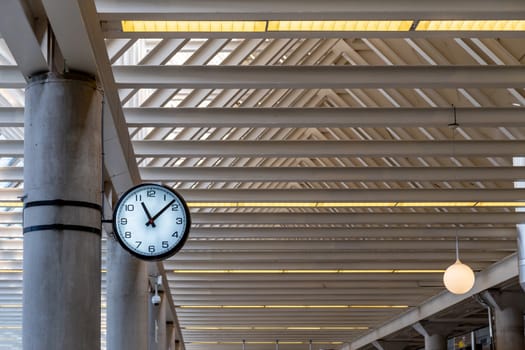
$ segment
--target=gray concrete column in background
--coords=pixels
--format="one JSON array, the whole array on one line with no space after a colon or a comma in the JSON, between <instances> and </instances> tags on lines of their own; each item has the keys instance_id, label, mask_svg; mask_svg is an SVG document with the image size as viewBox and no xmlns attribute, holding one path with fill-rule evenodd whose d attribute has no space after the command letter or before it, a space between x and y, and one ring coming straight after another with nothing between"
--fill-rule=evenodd
<instances>
[{"instance_id":1,"label":"gray concrete column in background","mask_svg":"<svg viewBox=\"0 0 525 350\"><path fill-rule=\"evenodd\" d=\"M23 350L89 350L100 349L101 249L101 181L102 177L101 126L102 96L93 78L80 74L60 75L49 73L33 77L27 87L25 107L24 178L24 193L23 322Z\"/></svg>"},{"instance_id":2,"label":"gray concrete column in background","mask_svg":"<svg viewBox=\"0 0 525 350\"><path fill-rule=\"evenodd\" d=\"M149 298L147 264L143 261L135 258L123 249L115 239L109 235L107 245L107 257L108 261L107 276L107 350L143 350L148 348L148 306L150 302Z\"/></svg>"},{"instance_id":3,"label":"gray concrete column in background","mask_svg":"<svg viewBox=\"0 0 525 350\"><path fill-rule=\"evenodd\" d=\"M167 331L166 316L166 310L167 302L166 297L163 293L159 293L161 300L160 304L154 306L150 301L149 306L149 350L167 350L167 336L166 329Z\"/></svg>"},{"instance_id":4,"label":"gray concrete column in background","mask_svg":"<svg viewBox=\"0 0 525 350\"><path fill-rule=\"evenodd\" d=\"M495 340L496 350L521 350L525 349L524 332L524 322L522 309L518 307L512 307L511 306L501 309L495 308Z\"/></svg>"},{"instance_id":5,"label":"gray concrete column in background","mask_svg":"<svg viewBox=\"0 0 525 350\"><path fill-rule=\"evenodd\" d=\"M426 336L425 337L425 350L447 350L447 346L446 337L440 334L430 334Z\"/></svg>"}]
</instances>

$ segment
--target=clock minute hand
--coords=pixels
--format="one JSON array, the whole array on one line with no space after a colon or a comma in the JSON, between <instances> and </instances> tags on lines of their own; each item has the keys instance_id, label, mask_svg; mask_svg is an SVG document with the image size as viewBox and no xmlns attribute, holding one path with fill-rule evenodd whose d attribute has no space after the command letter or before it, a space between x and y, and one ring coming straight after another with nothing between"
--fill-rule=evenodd
<instances>
[{"instance_id":1,"label":"clock minute hand","mask_svg":"<svg viewBox=\"0 0 525 350\"><path fill-rule=\"evenodd\" d=\"M149 212L144 203L145 202L141 202L141 205L146 214L148 221L146 222L146 226L152 225L152 227L155 227L154 220L151 216Z\"/></svg>"},{"instance_id":2,"label":"clock minute hand","mask_svg":"<svg viewBox=\"0 0 525 350\"><path fill-rule=\"evenodd\" d=\"M153 225L154 220L155 220L165 211L175 202L175 199L174 199L171 201L165 206L156 214L149 220L152 222Z\"/></svg>"}]
</instances>

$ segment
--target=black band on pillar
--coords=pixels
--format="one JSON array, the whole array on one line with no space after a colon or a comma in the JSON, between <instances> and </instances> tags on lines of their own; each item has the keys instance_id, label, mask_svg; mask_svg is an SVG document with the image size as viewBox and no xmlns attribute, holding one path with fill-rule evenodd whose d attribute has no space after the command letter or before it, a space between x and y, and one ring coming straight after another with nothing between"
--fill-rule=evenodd
<instances>
[{"instance_id":1,"label":"black band on pillar","mask_svg":"<svg viewBox=\"0 0 525 350\"><path fill-rule=\"evenodd\" d=\"M24 203L24 208L28 208L42 206L70 206L88 208L97 210L102 212L102 208L100 204L82 201L67 200L59 199L54 200L49 200L35 201Z\"/></svg>"},{"instance_id":2,"label":"black band on pillar","mask_svg":"<svg viewBox=\"0 0 525 350\"><path fill-rule=\"evenodd\" d=\"M101 236L101 229L99 228L87 226L78 225L60 224L48 224L44 225L36 225L23 228L23 234L36 231L57 230L65 230L78 231L96 234Z\"/></svg>"}]
</instances>

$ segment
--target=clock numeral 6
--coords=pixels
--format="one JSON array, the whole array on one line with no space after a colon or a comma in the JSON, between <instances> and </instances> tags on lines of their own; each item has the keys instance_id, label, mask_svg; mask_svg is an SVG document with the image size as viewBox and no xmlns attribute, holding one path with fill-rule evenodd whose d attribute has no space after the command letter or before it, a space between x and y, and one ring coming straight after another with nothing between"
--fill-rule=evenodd
<instances>
[{"instance_id":1,"label":"clock numeral 6","mask_svg":"<svg viewBox=\"0 0 525 350\"><path fill-rule=\"evenodd\" d=\"M128 222L127 218L121 218L120 220L120 224L123 225L127 225Z\"/></svg>"},{"instance_id":2,"label":"clock numeral 6","mask_svg":"<svg viewBox=\"0 0 525 350\"><path fill-rule=\"evenodd\" d=\"M125 239L126 238L130 238L132 237L132 233L130 231L126 231L124 234Z\"/></svg>"},{"instance_id":3,"label":"clock numeral 6","mask_svg":"<svg viewBox=\"0 0 525 350\"><path fill-rule=\"evenodd\" d=\"M168 241L162 241L162 248L168 248L169 246L169 245Z\"/></svg>"},{"instance_id":4,"label":"clock numeral 6","mask_svg":"<svg viewBox=\"0 0 525 350\"><path fill-rule=\"evenodd\" d=\"M148 252L152 253L155 252L155 246L153 245L149 245L148 248Z\"/></svg>"}]
</instances>

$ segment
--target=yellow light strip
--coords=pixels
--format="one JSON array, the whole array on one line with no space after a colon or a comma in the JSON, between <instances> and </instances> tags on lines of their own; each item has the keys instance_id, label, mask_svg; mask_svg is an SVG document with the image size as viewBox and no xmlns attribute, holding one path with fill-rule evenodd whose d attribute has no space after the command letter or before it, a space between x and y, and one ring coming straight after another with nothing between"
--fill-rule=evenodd
<instances>
[{"instance_id":1,"label":"yellow light strip","mask_svg":"<svg viewBox=\"0 0 525 350\"><path fill-rule=\"evenodd\" d=\"M237 327L239 326L187 326L181 328L183 329L191 331L222 330L243 330L274 331L278 330L282 331L287 330L332 330L336 331L343 330L366 330L370 327L362 326L330 326L326 327L312 326L299 326L277 327L255 326Z\"/></svg>"},{"instance_id":2,"label":"yellow light strip","mask_svg":"<svg viewBox=\"0 0 525 350\"><path fill-rule=\"evenodd\" d=\"M0 207L9 208L19 208L23 207L23 202L19 201L1 201L0 203Z\"/></svg>"},{"instance_id":3,"label":"yellow light strip","mask_svg":"<svg viewBox=\"0 0 525 350\"><path fill-rule=\"evenodd\" d=\"M335 31L339 32L352 31L381 32L392 31L409 31L413 23L413 20L398 20L394 21L386 20L309 20L291 21L287 20L275 21L268 21L264 20L260 21L193 21L189 20L183 21L129 20L122 20L121 25L123 32L271 32L294 31L324 32Z\"/></svg>"},{"instance_id":4,"label":"yellow light strip","mask_svg":"<svg viewBox=\"0 0 525 350\"><path fill-rule=\"evenodd\" d=\"M429 20L419 21L419 22L415 30L418 31L525 31L525 20Z\"/></svg>"},{"instance_id":5,"label":"yellow light strip","mask_svg":"<svg viewBox=\"0 0 525 350\"><path fill-rule=\"evenodd\" d=\"M266 30L267 21L145 21L125 20L121 22L123 32L265 32Z\"/></svg>"},{"instance_id":6,"label":"yellow light strip","mask_svg":"<svg viewBox=\"0 0 525 350\"><path fill-rule=\"evenodd\" d=\"M22 308L22 304L0 304L0 308Z\"/></svg>"},{"instance_id":7,"label":"yellow light strip","mask_svg":"<svg viewBox=\"0 0 525 350\"><path fill-rule=\"evenodd\" d=\"M242 208L249 207L260 207L267 208L271 207L286 208L294 207L299 208L309 207L310 208L324 208L343 207L352 208L375 207L525 207L525 201L507 202L475 201L444 201L442 202L191 202L187 203L190 208L226 207L233 208L238 207Z\"/></svg>"},{"instance_id":8,"label":"yellow light strip","mask_svg":"<svg viewBox=\"0 0 525 350\"><path fill-rule=\"evenodd\" d=\"M175 273L188 274L208 274L206 273L215 274L390 274L394 273L399 274L428 273L444 273L445 270L432 269L434 270L426 269L397 269L393 270L389 269L376 269L350 270L346 269L328 270L289 270L285 269L263 270L234 270L230 269L226 270L204 270L176 269L171 271Z\"/></svg>"},{"instance_id":9,"label":"yellow light strip","mask_svg":"<svg viewBox=\"0 0 525 350\"><path fill-rule=\"evenodd\" d=\"M239 345L244 343L240 341L195 341L193 342L187 342L187 344L200 345ZM244 344L259 345L276 344L276 341L245 341ZM321 345L340 345L344 343L340 341L325 342L320 341L313 341L312 344ZM284 345L296 345L307 344L310 342L292 341L279 341L279 344Z\"/></svg>"},{"instance_id":10,"label":"yellow light strip","mask_svg":"<svg viewBox=\"0 0 525 350\"><path fill-rule=\"evenodd\" d=\"M286 31L294 31L321 32L338 31L359 31L363 32L376 31L381 31L385 32L392 31L409 31L412 25L413 21L409 20L401 21L377 20L296 20L294 21L284 20L278 21L268 21L268 32L277 31L277 32Z\"/></svg>"},{"instance_id":11,"label":"yellow light strip","mask_svg":"<svg viewBox=\"0 0 525 350\"><path fill-rule=\"evenodd\" d=\"M281 20L241 21L243 20L218 21L214 20L202 21L183 20L179 21L133 20L122 20L121 25L123 32L217 32L299 32L403 32L410 31L415 22L411 20ZM525 31L525 20L422 20L417 22L416 31Z\"/></svg>"},{"instance_id":12,"label":"yellow light strip","mask_svg":"<svg viewBox=\"0 0 525 350\"><path fill-rule=\"evenodd\" d=\"M269 309L336 309L334 308L341 309L355 308L358 309L375 309L408 308L408 305L177 305L176 308L189 309L228 309L232 308Z\"/></svg>"}]
</instances>

